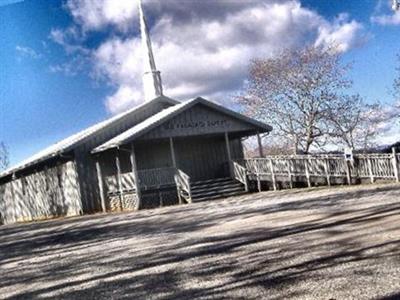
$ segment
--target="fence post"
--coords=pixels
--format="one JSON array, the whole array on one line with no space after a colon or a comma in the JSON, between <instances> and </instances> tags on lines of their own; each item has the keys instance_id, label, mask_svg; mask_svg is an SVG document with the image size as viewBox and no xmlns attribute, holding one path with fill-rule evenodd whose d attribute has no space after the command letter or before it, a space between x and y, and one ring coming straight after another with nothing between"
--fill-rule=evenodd
<instances>
[{"instance_id":1,"label":"fence post","mask_svg":"<svg viewBox=\"0 0 400 300\"><path fill-rule=\"evenodd\" d=\"M374 183L374 178L372 166L372 162L370 157L368 157L368 165L370 176L371 183Z\"/></svg>"},{"instance_id":2,"label":"fence post","mask_svg":"<svg viewBox=\"0 0 400 300\"><path fill-rule=\"evenodd\" d=\"M330 175L328 165L328 160L329 159L325 158L324 162L324 166L327 182L327 183L330 188L331 184L330 179Z\"/></svg>"},{"instance_id":3,"label":"fence post","mask_svg":"<svg viewBox=\"0 0 400 300\"><path fill-rule=\"evenodd\" d=\"M160 207L163 207L163 199L162 194L160 189L158 193L160 202Z\"/></svg>"},{"instance_id":4,"label":"fence post","mask_svg":"<svg viewBox=\"0 0 400 300\"><path fill-rule=\"evenodd\" d=\"M261 182L260 178L259 163L261 161L254 160L255 164L256 173L257 183L257 187L259 192L263 191L261 189Z\"/></svg>"},{"instance_id":5,"label":"fence post","mask_svg":"<svg viewBox=\"0 0 400 300\"><path fill-rule=\"evenodd\" d=\"M396 151L395 147L392 148L393 158L393 167L395 175L396 181L397 182L399 182L400 181L399 174L398 166L397 162L397 158Z\"/></svg>"},{"instance_id":6,"label":"fence post","mask_svg":"<svg viewBox=\"0 0 400 300\"><path fill-rule=\"evenodd\" d=\"M276 181L275 175L274 172L272 159L269 159L270 166L271 172L272 181L274 190L275 191L277 190Z\"/></svg>"},{"instance_id":7,"label":"fence post","mask_svg":"<svg viewBox=\"0 0 400 300\"><path fill-rule=\"evenodd\" d=\"M351 185L352 184L351 179L351 174L350 163L345 157L344 165L345 163L345 168L347 181L348 185Z\"/></svg>"},{"instance_id":8,"label":"fence post","mask_svg":"<svg viewBox=\"0 0 400 300\"><path fill-rule=\"evenodd\" d=\"M292 176L290 163L291 161L289 158L287 161L287 165L289 180L290 189L294 188L293 187Z\"/></svg>"},{"instance_id":9,"label":"fence post","mask_svg":"<svg viewBox=\"0 0 400 300\"><path fill-rule=\"evenodd\" d=\"M305 164L305 169L307 181L308 187L311 187L310 175L309 170L309 159L308 157L304 160Z\"/></svg>"}]
</instances>

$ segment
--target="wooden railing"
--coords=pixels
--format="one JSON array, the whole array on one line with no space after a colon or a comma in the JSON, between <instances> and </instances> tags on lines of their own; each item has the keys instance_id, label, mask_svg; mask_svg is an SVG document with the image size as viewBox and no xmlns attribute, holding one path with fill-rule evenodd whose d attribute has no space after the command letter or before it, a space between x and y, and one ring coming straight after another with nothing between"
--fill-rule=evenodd
<instances>
[{"instance_id":1,"label":"wooden railing","mask_svg":"<svg viewBox=\"0 0 400 300\"><path fill-rule=\"evenodd\" d=\"M395 171L396 166L393 162L394 157L390 154L370 154L368 155L358 155L357 158L355 168L360 178L370 178L372 182L376 179L396 179L396 169ZM397 160L396 163L397 166Z\"/></svg>"},{"instance_id":2,"label":"wooden railing","mask_svg":"<svg viewBox=\"0 0 400 300\"><path fill-rule=\"evenodd\" d=\"M125 173L121 174L121 188L122 192L131 192L135 190L134 178L132 173ZM119 194L120 192L117 175L112 175L114 176L106 176L104 179L106 189L108 194Z\"/></svg>"},{"instance_id":3,"label":"wooden railing","mask_svg":"<svg viewBox=\"0 0 400 300\"><path fill-rule=\"evenodd\" d=\"M241 165L237 162L235 161L231 161L231 166L233 173L235 179L244 184L246 193L248 191L248 187L247 172L246 168Z\"/></svg>"},{"instance_id":4,"label":"wooden railing","mask_svg":"<svg viewBox=\"0 0 400 300\"><path fill-rule=\"evenodd\" d=\"M142 189L146 189L155 187L155 188L166 185L172 185L175 183L174 176L176 172L176 168L172 167L168 167L164 168L158 168L152 169L138 170L139 184Z\"/></svg>"},{"instance_id":5,"label":"wooden railing","mask_svg":"<svg viewBox=\"0 0 400 300\"><path fill-rule=\"evenodd\" d=\"M179 169L176 169L175 175L174 177L177 189L177 192L180 205L182 202L182 197L186 202L191 203L192 201L192 195L191 191L190 178L186 173Z\"/></svg>"},{"instance_id":6,"label":"wooden railing","mask_svg":"<svg viewBox=\"0 0 400 300\"><path fill-rule=\"evenodd\" d=\"M395 180L399 183L400 158L399 154L391 153L393 154L358 154L354 155L354 162L346 161L343 155L305 155L269 156L262 158L254 158L241 161L242 166L246 168L251 179L256 179L260 190L260 181L272 181L273 189L277 188L276 182L278 177L282 179L286 177L292 188L293 179L295 176L304 178L309 186L311 186L312 179L318 177L324 177L329 186L332 178L345 178L350 185L353 179L369 179L373 183L376 179L391 180Z\"/></svg>"}]
</instances>

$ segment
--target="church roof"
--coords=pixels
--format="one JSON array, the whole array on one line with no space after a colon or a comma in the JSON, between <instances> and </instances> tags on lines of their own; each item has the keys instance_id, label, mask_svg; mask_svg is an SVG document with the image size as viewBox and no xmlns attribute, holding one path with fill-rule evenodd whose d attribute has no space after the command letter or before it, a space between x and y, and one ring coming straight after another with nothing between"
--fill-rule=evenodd
<instances>
[{"instance_id":1,"label":"church roof","mask_svg":"<svg viewBox=\"0 0 400 300\"><path fill-rule=\"evenodd\" d=\"M195 99L181 103L165 109L122 133L103 144L95 148L91 153L98 153L127 143L142 135L166 121L172 118L184 110L189 108L196 104L200 103L220 112L224 113L240 120L251 124L263 132L271 131L272 127L266 124L253 119L214 103L200 97Z\"/></svg>"},{"instance_id":2,"label":"church roof","mask_svg":"<svg viewBox=\"0 0 400 300\"><path fill-rule=\"evenodd\" d=\"M178 102L165 96L161 96L151 101L142 104L127 111L110 118L87 128L79 132L48 147L18 164L0 173L0 178L11 174L44 161L72 150L82 142L96 133L120 120L141 112L151 105L160 102L165 102L174 105L180 102Z\"/></svg>"}]
</instances>

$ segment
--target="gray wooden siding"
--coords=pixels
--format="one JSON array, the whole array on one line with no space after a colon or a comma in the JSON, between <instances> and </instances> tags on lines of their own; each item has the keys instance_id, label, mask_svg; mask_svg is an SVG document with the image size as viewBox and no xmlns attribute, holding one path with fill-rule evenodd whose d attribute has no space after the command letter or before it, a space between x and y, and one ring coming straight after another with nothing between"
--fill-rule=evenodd
<instances>
[{"instance_id":1,"label":"gray wooden siding","mask_svg":"<svg viewBox=\"0 0 400 300\"><path fill-rule=\"evenodd\" d=\"M71 216L80 214L81 209L79 183L74 161L70 161L62 164L53 166L8 182L0 186L0 223L8 224L11 223L37 220L60 216Z\"/></svg>"},{"instance_id":2,"label":"gray wooden siding","mask_svg":"<svg viewBox=\"0 0 400 300\"><path fill-rule=\"evenodd\" d=\"M189 175L193 181L211 179L225 177L229 177L229 171L228 158L224 136L219 136L215 137L191 138L179 139L175 142L177 166ZM232 157L243 158L242 146L239 139L229 141L232 155Z\"/></svg>"},{"instance_id":3,"label":"gray wooden siding","mask_svg":"<svg viewBox=\"0 0 400 300\"><path fill-rule=\"evenodd\" d=\"M177 138L174 139L175 151L177 167L180 168L192 177L192 180L199 180L216 178L229 176L229 168L227 158L225 139L223 135L216 136ZM159 140L157 141L148 141L135 143L135 148L138 170L173 167L169 143L169 140ZM230 141L232 158L243 159L243 151L240 139L234 139Z\"/></svg>"},{"instance_id":4,"label":"gray wooden siding","mask_svg":"<svg viewBox=\"0 0 400 300\"><path fill-rule=\"evenodd\" d=\"M151 141L139 143L135 144L135 150L138 170L172 167L172 161L170 149L169 140L160 140L156 141Z\"/></svg>"},{"instance_id":5,"label":"gray wooden siding","mask_svg":"<svg viewBox=\"0 0 400 300\"><path fill-rule=\"evenodd\" d=\"M170 120L158 126L142 136L140 139L146 140L170 137L179 137L200 135L221 133L228 132L244 132L257 130L250 124L246 123L214 110L201 104L198 104L174 117Z\"/></svg>"},{"instance_id":6,"label":"gray wooden siding","mask_svg":"<svg viewBox=\"0 0 400 300\"><path fill-rule=\"evenodd\" d=\"M75 148L74 153L75 161L69 163L66 172L62 185L66 187L57 192L51 190L55 187L48 189L43 189L43 174L47 171L43 170L28 176L22 175L18 180L1 182L0 186L0 222L9 223L42 219L49 218L59 215L75 215L81 212L90 213L101 211L101 202L99 194L94 157L89 152L94 148L100 145L124 131L141 122L158 112L172 105L165 102L155 102L141 110L125 117L84 140ZM26 187L21 188L21 181L27 182ZM27 195L21 193L22 189L26 191ZM55 179L48 184L52 185ZM55 178L53 173L50 177Z\"/></svg>"},{"instance_id":7,"label":"gray wooden siding","mask_svg":"<svg viewBox=\"0 0 400 300\"><path fill-rule=\"evenodd\" d=\"M95 135L86 140L83 144L75 149L75 154L79 179L81 186L82 204L84 213L91 213L101 211L101 203L95 164L95 158L90 153L91 150L126 130L143 121L158 112L172 105L164 102L159 102L149 106L138 114L134 114L121 120L113 125L106 128L100 131ZM122 163L123 168L128 165L126 163ZM111 154L105 154L113 156L112 151ZM115 155L113 159L115 160Z\"/></svg>"}]
</instances>

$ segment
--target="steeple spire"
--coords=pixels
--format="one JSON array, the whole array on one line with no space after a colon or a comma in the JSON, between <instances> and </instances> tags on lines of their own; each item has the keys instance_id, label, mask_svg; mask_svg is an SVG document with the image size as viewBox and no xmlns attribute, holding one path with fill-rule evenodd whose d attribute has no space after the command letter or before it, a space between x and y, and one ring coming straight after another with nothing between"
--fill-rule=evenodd
<instances>
[{"instance_id":1,"label":"steeple spire","mask_svg":"<svg viewBox=\"0 0 400 300\"><path fill-rule=\"evenodd\" d=\"M142 46L142 50L144 62L143 66L144 68L143 81L144 93L146 102L151 100L159 96L163 95L163 91L162 87L161 76L159 71L157 71L155 62L149 33L146 21L144 14L141 0L138 0L139 10L140 23Z\"/></svg>"}]
</instances>

